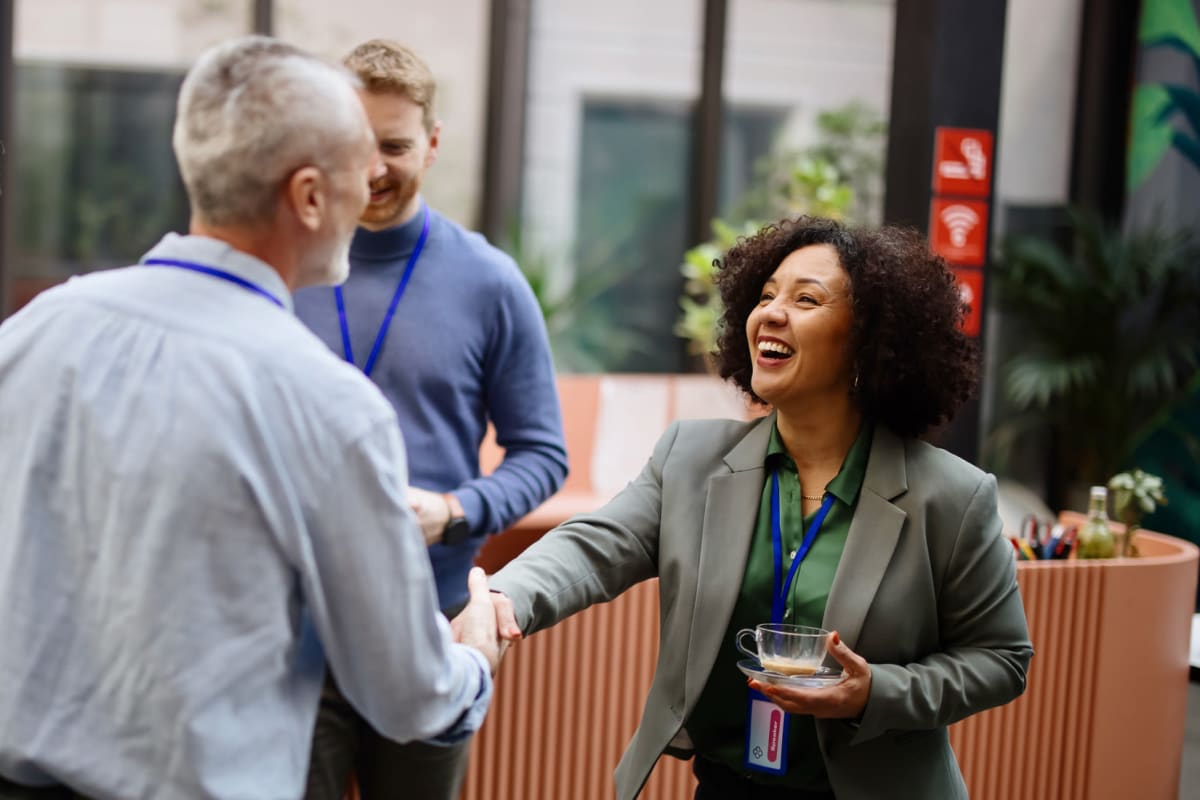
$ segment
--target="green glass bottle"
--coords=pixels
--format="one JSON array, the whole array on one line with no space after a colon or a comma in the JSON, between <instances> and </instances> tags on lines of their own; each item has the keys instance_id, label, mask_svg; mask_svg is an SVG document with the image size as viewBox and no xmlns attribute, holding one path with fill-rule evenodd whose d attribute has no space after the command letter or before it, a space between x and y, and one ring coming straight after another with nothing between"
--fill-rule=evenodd
<instances>
[{"instance_id":1,"label":"green glass bottle","mask_svg":"<svg viewBox=\"0 0 1200 800\"><path fill-rule=\"evenodd\" d=\"M1112 558L1115 554L1115 540L1109 524L1107 512L1107 489L1103 486L1091 486L1087 521L1083 525L1078 534L1078 558L1085 559Z\"/></svg>"}]
</instances>

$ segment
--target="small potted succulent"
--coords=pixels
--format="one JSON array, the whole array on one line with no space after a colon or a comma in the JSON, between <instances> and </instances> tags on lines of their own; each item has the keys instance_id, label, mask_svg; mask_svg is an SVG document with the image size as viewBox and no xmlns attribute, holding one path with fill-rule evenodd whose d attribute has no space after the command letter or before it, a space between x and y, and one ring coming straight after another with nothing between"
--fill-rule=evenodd
<instances>
[{"instance_id":1,"label":"small potted succulent","mask_svg":"<svg viewBox=\"0 0 1200 800\"><path fill-rule=\"evenodd\" d=\"M1118 538L1117 556L1137 556L1138 552L1134 541L1134 537L1144 515L1151 513L1160 505L1166 505L1167 501L1163 489L1163 482L1161 478L1137 469L1114 475L1108 482L1107 486L1112 495L1114 513L1118 520L1125 524L1126 528L1124 535Z\"/></svg>"}]
</instances>

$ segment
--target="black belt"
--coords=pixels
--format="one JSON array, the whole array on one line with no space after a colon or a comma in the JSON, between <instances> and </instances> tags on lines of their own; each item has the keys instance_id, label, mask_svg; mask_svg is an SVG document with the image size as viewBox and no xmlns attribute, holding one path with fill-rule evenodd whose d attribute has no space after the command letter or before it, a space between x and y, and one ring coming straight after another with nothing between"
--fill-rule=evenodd
<instances>
[{"instance_id":1,"label":"black belt","mask_svg":"<svg viewBox=\"0 0 1200 800\"><path fill-rule=\"evenodd\" d=\"M693 771L699 783L694 800L837 800L831 791L807 791L781 785L760 783L724 765L696 756L693 761Z\"/></svg>"}]
</instances>

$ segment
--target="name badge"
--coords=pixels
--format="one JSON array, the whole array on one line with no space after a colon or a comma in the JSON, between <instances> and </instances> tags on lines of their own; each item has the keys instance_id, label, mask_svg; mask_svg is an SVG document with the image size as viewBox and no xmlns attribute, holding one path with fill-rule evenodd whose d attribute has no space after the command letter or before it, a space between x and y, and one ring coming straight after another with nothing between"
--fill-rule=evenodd
<instances>
[{"instance_id":1,"label":"name badge","mask_svg":"<svg viewBox=\"0 0 1200 800\"><path fill-rule=\"evenodd\" d=\"M774 774L783 774L786 770L789 715L759 692L749 691L744 760L747 768Z\"/></svg>"}]
</instances>

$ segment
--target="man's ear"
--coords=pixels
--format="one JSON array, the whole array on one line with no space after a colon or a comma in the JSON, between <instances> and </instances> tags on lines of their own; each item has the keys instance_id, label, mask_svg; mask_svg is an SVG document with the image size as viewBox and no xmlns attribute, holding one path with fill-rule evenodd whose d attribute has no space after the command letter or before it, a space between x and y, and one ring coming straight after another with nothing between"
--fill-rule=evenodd
<instances>
[{"instance_id":1,"label":"man's ear","mask_svg":"<svg viewBox=\"0 0 1200 800\"><path fill-rule=\"evenodd\" d=\"M441 125L441 121L435 121L429 136L429 146L426 153L424 168L427 169L433 165L437 158Z\"/></svg>"},{"instance_id":2,"label":"man's ear","mask_svg":"<svg viewBox=\"0 0 1200 800\"><path fill-rule=\"evenodd\" d=\"M284 188L284 199L300 224L312 232L319 230L326 213L326 208L329 199L324 176L318 168L310 165L297 169L288 179Z\"/></svg>"}]
</instances>

